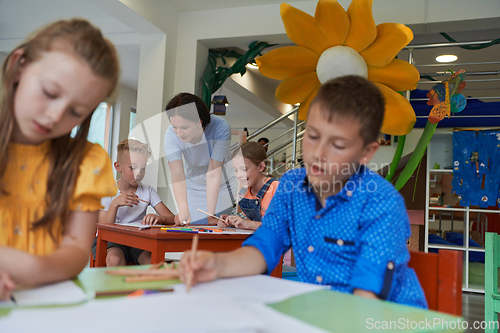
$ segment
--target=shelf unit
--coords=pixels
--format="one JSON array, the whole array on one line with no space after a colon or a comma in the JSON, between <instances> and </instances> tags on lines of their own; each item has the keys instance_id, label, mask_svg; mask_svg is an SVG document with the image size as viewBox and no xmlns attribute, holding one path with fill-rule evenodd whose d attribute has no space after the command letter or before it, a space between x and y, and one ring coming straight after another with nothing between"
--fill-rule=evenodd
<instances>
[{"instance_id":1,"label":"shelf unit","mask_svg":"<svg viewBox=\"0 0 500 333\"><path fill-rule=\"evenodd\" d=\"M431 183L436 183L436 176L446 174L454 174L451 168L453 164L453 137L451 129L437 129L427 148L426 190L425 217L425 253L432 249L450 249L464 251L464 272L463 291L480 293L484 293L484 286L475 286L469 284L469 256L471 252L485 252L485 248L470 247L468 240L470 236L470 230L471 224L470 217L470 213L500 213L500 210L474 209L470 209L469 207L455 208L436 206L430 206L431 192ZM438 244L428 244L429 229L430 221L429 215L435 215L435 212L459 212L463 213L463 232L464 246L453 246ZM440 166L449 169L431 169L437 162Z\"/></svg>"}]
</instances>

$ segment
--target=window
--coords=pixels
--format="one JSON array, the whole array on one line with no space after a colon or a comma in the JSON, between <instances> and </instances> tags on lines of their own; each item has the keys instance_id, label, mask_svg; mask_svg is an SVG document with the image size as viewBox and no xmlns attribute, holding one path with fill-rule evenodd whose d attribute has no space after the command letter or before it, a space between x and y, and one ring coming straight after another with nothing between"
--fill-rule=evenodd
<instances>
[{"instance_id":1,"label":"window","mask_svg":"<svg viewBox=\"0 0 500 333\"><path fill-rule=\"evenodd\" d=\"M112 129L112 105L105 103L101 103L96 109L92 115L91 122L87 139L89 142L96 143L100 145L110 154L111 129ZM77 127L72 130L71 136L73 137L76 135Z\"/></svg>"},{"instance_id":2,"label":"window","mask_svg":"<svg viewBox=\"0 0 500 333\"><path fill-rule=\"evenodd\" d=\"M136 108L134 107L131 108L130 116L129 133L132 133L132 131L136 125Z\"/></svg>"}]
</instances>

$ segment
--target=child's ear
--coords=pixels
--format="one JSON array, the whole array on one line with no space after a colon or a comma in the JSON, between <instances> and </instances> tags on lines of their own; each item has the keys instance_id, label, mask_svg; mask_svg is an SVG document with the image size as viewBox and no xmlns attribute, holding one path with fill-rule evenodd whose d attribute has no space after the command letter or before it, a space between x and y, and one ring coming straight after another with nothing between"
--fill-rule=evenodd
<instances>
[{"instance_id":1,"label":"child's ear","mask_svg":"<svg viewBox=\"0 0 500 333\"><path fill-rule=\"evenodd\" d=\"M367 164L372 158L378 149L379 147L379 143L375 141L365 146L363 153L359 161L360 164Z\"/></svg>"},{"instance_id":2,"label":"child's ear","mask_svg":"<svg viewBox=\"0 0 500 333\"><path fill-rule=\"evenodd\" d=\"M20 81L21 74L25 67L24 65L25 63L24 50L20 49L16 49L11 55L8 61L8 65L11 69L14 65L15 67L16 62L19 62L19 66L17 70L17 72L15 76L14 82L17 83Z\"/></svg>"},{"instance_id":3,"label":"child's ear","mask_svg":"<svg viewBox=\"0 0 500 333\"><path fill-rule=\"evenodd\" d=\"M262 163L259 163L258 169L259 173L261 173L265 170L266 166L265 162L260 162Z\"/></svg>"},{"instance_id":4,"label":"child's ear","mask_svg":"<svg viewBox=\"0 0 500 333\"><path fill-rule=\"evenodd\" d=\"M115 168L116 171L121 173L121 167L119 162L114 162L114 164L113 164Z\"/></svg>"}]
</instances>

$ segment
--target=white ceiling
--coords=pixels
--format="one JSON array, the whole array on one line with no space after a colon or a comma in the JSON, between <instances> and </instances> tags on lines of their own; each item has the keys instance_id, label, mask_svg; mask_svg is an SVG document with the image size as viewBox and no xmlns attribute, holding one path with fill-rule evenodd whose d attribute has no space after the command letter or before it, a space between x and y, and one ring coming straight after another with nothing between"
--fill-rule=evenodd
<instances>
[{"instance_id":1,"label":"white ceiling","mask_svg":"<svg viewBox=\"0 0 500 333\"><path fill-rule=\"evenodd\" d=\"M85 17L101 28L104 33L111 39L134 33L129 27L109 15L86 0L0 0L0 52L8 53L25 37L32 31L42 25L61 18L80 17ZM435 55L446 53L453 53L459 56L457 63L490 62L500 62L500 44L480 51L470 51L457 48L415 50L414 59L417 66L428 64L435 64ZM240 7L281 3L281 0L163 0L180 12L220 9L230 7ZM137 90L140 44L132 39L115 44L119 53L122 67L121 83ZM487 40L500 38L500 28L481 30L480 21L477 26L478 31L456 31L461 30L457 24L451 24L442 28L458 41ZM427 73L451 69L465 68L467 72L475 72L498 71L500 67L498 63L483 65L471 65L457 66L445 65L441 67L417 67L421 73ZM473 96L500 96L500 81L492 81L488 83L469 84L467 93ZM439 43L446 43L445 39L437 33L416 35L412 44ZM250 40L227 40L210 41L217 44L208 47L237 47L245 51ZM407 59L407 52L403 51L399 54L402 59ZM500 76L486 75L481 75L481 78L495 78ZM419 88L428 89L430 85L421 84ZM269 85L274 87L277 83L270 80ZM296 0L287 2L300 2Z\"/></svg>"}]
</instances>

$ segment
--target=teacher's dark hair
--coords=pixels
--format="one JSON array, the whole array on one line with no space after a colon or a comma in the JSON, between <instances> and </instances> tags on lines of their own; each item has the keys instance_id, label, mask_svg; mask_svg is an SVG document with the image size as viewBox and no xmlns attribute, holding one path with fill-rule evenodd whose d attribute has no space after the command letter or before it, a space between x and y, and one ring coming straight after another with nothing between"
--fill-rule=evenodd
<instances>
[{"instance_id":1,"label":"teacher's dark hair","mask_svg":"<svg viewBox=\"0 0 500 333\"><path fill-rule=\"evenodd\" d=\"M179 93L171 99L168 103L166 107L167 115L169 118L174 115L177 115L194 122L201 120L202 126L204 128L209 124L211 119L209 110L203 100L197 96L193 94L187 93ZM183 112L184 108L178 108L191 103L195 103L199 119L198 117L196 119L196 114L189 112Z\"/></svg>"}]
</instances>

